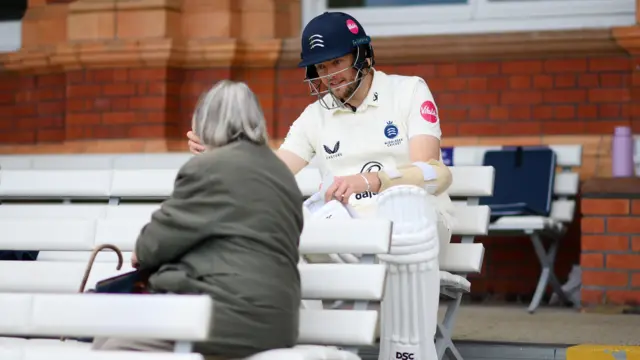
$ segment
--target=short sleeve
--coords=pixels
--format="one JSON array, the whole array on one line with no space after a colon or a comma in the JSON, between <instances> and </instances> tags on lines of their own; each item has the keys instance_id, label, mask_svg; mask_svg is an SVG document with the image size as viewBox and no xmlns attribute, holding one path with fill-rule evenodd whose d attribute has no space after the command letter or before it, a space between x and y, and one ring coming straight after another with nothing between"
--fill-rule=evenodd
<instances>
[{"instance_id":1,"label":"short sleeve","mask_svg":"<svg viewBox=\"0 0 640 360\"><path fill-rule=\"evenodd\" d=\"M309 109L306 109L292 124L280 148L292 152L309 163L315 154L315 143L313 140L313 119L310 115Z\"/></svg>"},{"instance_id":2,"label":"short sleeve","mask_svg":"<svg viewBox=\"0 0 640 360\"><path fill-rule=\"evenodd\" d=\"M408 136L410 138L416 135L430 135L440 139L442 135L440 125L440 121L437 107L432 94L426 83L423 79L419 79L414 86L412 95L409 103L408 122Z\"/></svg>"}]
</instances>

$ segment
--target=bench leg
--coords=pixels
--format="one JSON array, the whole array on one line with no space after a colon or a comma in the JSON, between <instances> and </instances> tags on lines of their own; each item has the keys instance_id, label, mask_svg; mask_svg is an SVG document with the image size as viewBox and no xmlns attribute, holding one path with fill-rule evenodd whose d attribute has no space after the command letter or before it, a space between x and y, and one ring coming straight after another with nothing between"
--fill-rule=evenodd
<instances>
[{"instance_id":1,"label":"bench leg","mask_svg":"<svg viewBox=\"0 0 640 360\"><path fill-rule=\"evenodd\" d=\"M562 302L566 304L571 304L571 302L566 295L562 288L562 286L555 275L554 268L555 260L559 246L559 240L555 238L551 238L551 243L548 250L545 249L540 236L537 232L530 235L530 236L534 249L541 266L541 271L538 283L533 297L528 309L529 313L534 313L538 307L546 289L547 285L551 285L552 289L559 297Z\"/></svg>"},{"instance_id":2,"label":"bench leg","mask_svg":"<svg viewBox=\"0 0 640 360\"><path fill-rule=\"evenodd\" d=\"M458 309L461 303L462 293L458 293L455 298L449 301L442 323L437 325L437 329L435 338L435 342L438 360L448 359L451 360L464 360L453 343L452 338L452 333Z\"/></svg>"}]
</instances>

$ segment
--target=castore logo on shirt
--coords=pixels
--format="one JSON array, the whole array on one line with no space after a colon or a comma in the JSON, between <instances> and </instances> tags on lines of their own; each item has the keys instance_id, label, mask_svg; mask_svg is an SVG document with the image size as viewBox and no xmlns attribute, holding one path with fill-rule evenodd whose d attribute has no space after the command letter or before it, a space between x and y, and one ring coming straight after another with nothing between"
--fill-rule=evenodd
<instances>
[{"instance_id":1,"label":"castore logo on shirt","mask_svg":"<svg viewBox=\"0 0 640 360\"><path fill-rule=\"evenodd\" d=\"M334 148L330 148L326 145L322 145L325 151L325 153L329 155L324 157L328 160L336 158L343 156L341 152L339 152L340 146L340 141L337 141L333 147Z\"/></svg>"}]
</instances>

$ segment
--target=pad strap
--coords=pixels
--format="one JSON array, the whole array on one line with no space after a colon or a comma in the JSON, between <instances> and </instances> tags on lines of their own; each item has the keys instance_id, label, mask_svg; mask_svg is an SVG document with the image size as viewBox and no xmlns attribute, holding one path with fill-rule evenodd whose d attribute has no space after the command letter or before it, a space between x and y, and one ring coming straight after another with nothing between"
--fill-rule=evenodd
<instances>
[{"instance_id":1,"label":"pad strap","mask_svg":"<svg viewBox=\"0 0 640 360\"><path fill-rule=\"evenodd\" d=\"M424 187L430 194L438 195L448 189L452 182L452 178L451 173L447 166L440 162L435 160L431 160L427 162L416 162L410 165L404 166L397 168L385 168L378 173L381 184L379 193L393 186L400 185L412 185Z\"/></svg>"}]
</instances>

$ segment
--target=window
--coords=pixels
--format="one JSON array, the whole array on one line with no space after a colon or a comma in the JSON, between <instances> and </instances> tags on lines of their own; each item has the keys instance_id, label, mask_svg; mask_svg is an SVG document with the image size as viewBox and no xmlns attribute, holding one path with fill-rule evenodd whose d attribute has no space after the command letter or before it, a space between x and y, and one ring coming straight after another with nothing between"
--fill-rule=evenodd
<instances>
[{"instance_id":1,"label":"window","mask_svg":"<svg viewBox=\"0 0 640 360\"><path fill-rule=\"evenodd\" d=\"M393 36L439 34L483 33L513 31L535 31L609 27L635 25L635 0L303 0L303 25L315 16L325 11L343 11L350 14L360 21L370 36Z\"/></svg>"},{"instance_id":2,"label":"window","mask_svg":"<svg viewBox=\"0 0 640 360\"><path fill-rule=\"evenodd\" d=\"M27 8L27 0L0 0L0 53L7 52L13 52L19 50L21 46L22 33L21 24L21 19L23 18Z\"/></svg>"},{"instance_id":3,"label":"window","mask_svg":"<svg viewBox=\"0 0 640 360\"><path fill-rule=\"evenodd\" d=\"M20 49L21 45L21 21L0 21L0 53L10 52L14 52Z\"/></svg>"}]
</instances>

